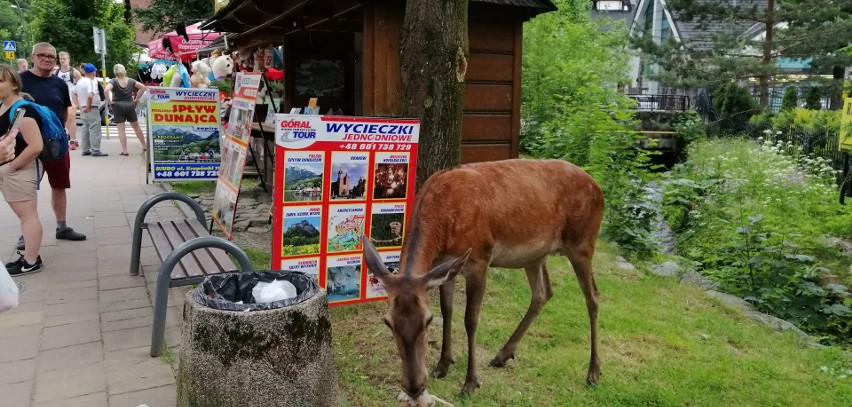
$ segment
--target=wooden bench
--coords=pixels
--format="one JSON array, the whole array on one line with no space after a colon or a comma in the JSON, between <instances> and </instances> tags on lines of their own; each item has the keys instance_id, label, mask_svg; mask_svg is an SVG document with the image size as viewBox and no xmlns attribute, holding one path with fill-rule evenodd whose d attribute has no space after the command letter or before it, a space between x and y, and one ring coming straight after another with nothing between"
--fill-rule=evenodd
<instances>
[{"instance_id":1,"label":"wooden bench","mask_svg":"<svg viewBox=\"0 0 852 407\"><path fill-rule=\"evenodd\" d=\"M254 271L249 258L239 247L226 240L210 236L205 226L205 215L200 205L186 195L173 192L166 192L154 196L145 201L138 210L133 227L133 238L131 250L130 275L136 276L139 274L142 231L147 230L158 256L162 262L157 278L154 303L154 315L150 356L155 357L160 355L163 342L168 298L168 288L173 287L197 284L204 280L207 276L238 271ZM196 218L145 222L145 218L149 210L158 202L176 200L186 203L195 212ZM232 254L240 264L239 269L227 255Z\"/></svg>"}]
</instances>

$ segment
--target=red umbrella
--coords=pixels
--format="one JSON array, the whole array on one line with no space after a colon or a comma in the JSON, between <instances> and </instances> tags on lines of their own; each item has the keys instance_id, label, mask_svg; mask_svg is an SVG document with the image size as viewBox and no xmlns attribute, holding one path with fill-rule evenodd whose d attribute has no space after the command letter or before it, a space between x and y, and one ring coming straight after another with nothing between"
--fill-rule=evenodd
<instances>
[{"instance_id":1,"label":"red umbrella","mask_svg":"<svg viewBox=\"0 0 852 407\"><path fill-rule=\"evenodd\" d=\"M203 31L198 28L200 23L187 26L186 29L189 41L175 31L164 34L162 38L149 42L148 47L148 53L149 57L157 59L176 60L178 55L183 62L191 61L195 55L195 51L204 48L221 35L221 33L212 31ZM169 40L174 54L163 46L163 39Z\"/></svg>"}]
</instances>

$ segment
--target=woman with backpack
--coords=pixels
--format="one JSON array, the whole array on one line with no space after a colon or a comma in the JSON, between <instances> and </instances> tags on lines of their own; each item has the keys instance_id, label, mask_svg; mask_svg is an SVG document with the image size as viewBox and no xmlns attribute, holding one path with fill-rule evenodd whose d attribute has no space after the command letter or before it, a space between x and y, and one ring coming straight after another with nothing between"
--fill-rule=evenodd
<instances>
[{"instance_id":1,"label":"woman with backpack","mask_svg":"<svg viewBox=\"0 0 852 407\"><path fill-rule=\"evenodd\" d=\"M39 252L42 240L43 229L37 211L37 188L40 175L36 160L43 148L43 141L38 121L40 116L32 106L23 106L25 113L15 134L9 134L12 123L9 110L15 102L22 99L23 94L20 76L10 65L0 65L0 136L7 138L16 138L14 158L0 164L0 192L20 221L21 227L26 245L23 253L19 252L20 257L15 261L4 265L12 276L40 271L43 265Z\"/></svg>"},{"instance_id":2,"label":"woman with backpack","mask_svg":"<svg viewBox=\"0 0 852 407\"><path fill-rule=\"evenodd\" d=\"M139 101L148 88L143 84L127 77L126 68L121 64L116 64L113 71L116 77L110 80L105 89L106 103L112 109L114 118L117 128L122 151L120 155L125 156L129 155L127 148L127 141L125 131L125 122L129 122L135 133L137 138L141 144L143 153L147 150L146 142L139 124L136 109Z\"/></svg>"}]
</instances>

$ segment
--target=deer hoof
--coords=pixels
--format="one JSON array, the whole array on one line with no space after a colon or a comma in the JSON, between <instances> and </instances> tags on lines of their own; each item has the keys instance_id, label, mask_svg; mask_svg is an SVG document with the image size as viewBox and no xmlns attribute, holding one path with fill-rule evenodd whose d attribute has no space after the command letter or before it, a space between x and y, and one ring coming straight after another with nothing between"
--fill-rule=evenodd
<instances>
[{"instance_id":1,"label":"deer hoof","mask_svg":"<svg viewBox=\"0 0 852 407\"><path fill-rule=\"evenodd\" d=\"M490 366L499 368L505 366L507 361L510 359L514 359L514 354L511 354L505 357L500 357L502 356L498 354L495 358L490 361L489 364Z\"/></svg>"},{"instance_id":2,"label":"deer hoof","mask_svg":"<svg viewBox=\"0 0 852 407\"><path fill-rule=\"evenodd\" d=\"M436 378L440 379L445 378L448 372L449 368L449 366L455 362L451 361L446 363L440 361L433 372L433 376Z\"/></svg>"},{"instance_id":3,"label":"deer hoof","mask_svg":"<svg viewBox=\"0 0 852 407\"><path fill-rule=\"evenodd\" d=\"M587 380L587 384L592 387L597 387L600 379L601 373L598 369L593 371L591 369L588 373Z\"/></svg>"},{"instance_id":4,"label":"deer hoof","mask_svg":"<svg viewBox=\"0 0 852 407\"><path fill-rule=\"evenodd\" d=\"M471 396L473 394L474 390L480 387L480 384L477 379L476 381L466 381L461 390L460 395L463 397Z\"/></svg>"}]
</instances>

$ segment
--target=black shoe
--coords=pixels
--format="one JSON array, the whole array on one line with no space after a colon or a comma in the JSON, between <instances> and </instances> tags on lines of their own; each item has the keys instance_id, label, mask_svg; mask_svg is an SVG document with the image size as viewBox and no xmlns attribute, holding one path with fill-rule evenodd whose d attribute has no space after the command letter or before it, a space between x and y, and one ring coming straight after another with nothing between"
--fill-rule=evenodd
<instances>
[{"instance_id":1,"label":"black shoe","mask_svg":"<svg viewBox=\"0 0 852 407\"><path fill-rule=\"evenodd\" d=\"M85 156L92 155L92 152L90 150L86 150L82 152L82 156Z\"/></svg>"},{"instance_id":2,"label":"black shoe","mask_svg":"<svg viewBox=\"0 0 852 407\"><path fill-rule=\"evenodd\" d=\"M104 157L109 155L110 154L99 151L92 151L91 154L92 157Z\"/></svg>"},{"instance_id":3,"label":"black shoe","mask_svg":"<svg viewBox=\"0 0 852 407\"><path fill-rule=\"evenodd\" d=\"M40 256L37 257L35 264L29 266L24 259L22 254L17 261L10 263L6 264L7 270L10 276L15 276L27 274L38 272L42 270L43 264L42 260Z\"/></svg>"},{"instance_id":4,"label":"black shoe","mask_svg":"<svg viewBox=\"0 0 852 407\"><path fill-rule=\"evenodd\" d=\"M25 244L23 236L21 235L18 240L17 244L16 245L16 250L22 251L25 250Z\"/></svg>"},{"instance_id":5,"label":"black shoe","mask_svg":"<svg viewBox=\"0 0 852 407\"><path fill-rule=\"evenodd\" d=\"M56 233L56 239L61 239L65 240L78 241L86 240L86 235L75 231L70 227L66 227L61 230L57 228Z\"/></svg>"}]
</instances>

